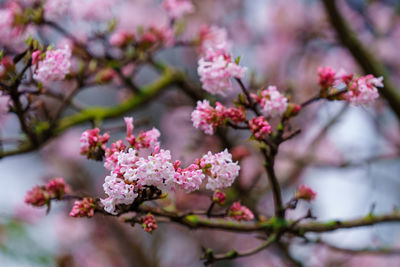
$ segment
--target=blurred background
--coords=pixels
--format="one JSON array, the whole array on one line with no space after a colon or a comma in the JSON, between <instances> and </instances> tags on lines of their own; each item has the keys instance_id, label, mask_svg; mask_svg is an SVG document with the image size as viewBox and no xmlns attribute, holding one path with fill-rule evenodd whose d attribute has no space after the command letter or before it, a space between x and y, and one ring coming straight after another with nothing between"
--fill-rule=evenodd
<instances>
[{"instance_id":1,"label":"blurred background","mask_svg":"<svg viewBox=\"0 0 400 267\"><path fill-rule=\"evenodd\" d=\"M68 216L72 203L55 203L47 216L45 209L29 207L24 202L24 194L35 185L42 184L52 177L62 177L79 193L104 197L102 185L107 172L101 163L90 161L79 155L79 138L82 131L92 126L87 124L72 129L45 145L40 151L3 158L0 164L0 266L204 266L200 260L203 248L211 247L217 252L250 248L257 244L256 236L203 230L190 230L178 225L159 223L159 229L152 234L145 233L139 226L132 227L115 219L100 215L90 219L75 219ZM294 219L304 214L309 207L318 220L347 219L364 216L370 212L379 213L390 212L400 204L400 144L399 121L381 97L372 107L353 107L341 102L319 102L308 108L295 119L294 126L302 129L302 134L283 145L277 161L278 178L283 187L284 201L289 201L298 185L306 183L319 193L313 204L302 204L289 215ZM290 96L292 101L300 103L316 94L318 90L317 66L327 66L362 74L362 70L347 49L341 45L328 19L321 0L281 0L277 1L255 0L193 0L197 10L180 21L182 31L179 40L189 40L195 37L203 25L215 25L226 28L233 45L233 56L241 56L241 65L249 68L245 81L254 90L266 85L275 85ZM173 88L131 114L139 123L136 131L157 127L161 132L162 147L171 150L173 157L187 163L209 150L216 152L228 147L245 149L249 154L241 160L241 173L230 193L257 212L267 217L273 216L273 204L261 158L255 146L246 134L228 131L224 140L217 136L207 136L191 126L190 115L195 102L178 88ZM368 47L387 67L395 84L400 87L400 1L337 0L341 12L364 45ZM287 248L273 247L250 257L216 264L216 266L292 266L285 256L288 250L294 258L305 266L400 266L400 256L342 252L323 245L293 242ZM75 21L70 15L60 12L52 18L80 39L106 27L108 21L115 17L118 29L133 29L145 25L168 25L169 21L158 0L111 0L105 7L100 0L90 11L99 19ZM341 230L321 235L322 240L336 247L355 249L369 247L399 247L400 224L386 224L358 229ZM197 53L194 47L176 47L157 52L156 58L187 73L195 86L200 88L197 73ZM95 105L112 106L131 93L117 83L87 88L77 95L76 101L85 106ZM207 208L207 196L200 194L183 195L170 193L171 203L182 210L194 208ZM19 125L15 116L5 114L0 117L0 132L3 139L19 136ZM28 33L56 46L65 41L62 36L48 29L31 28ZM140 86L152 81L159 74L145 66L137 69L134 80ZM112 139L123 138L123 119L105 121L102 129L113 129ZM57 90L69 90L68 83L54 85ZM239 91L238 87L234 93L221 101L228 104ZM15 50L24 42L15 40Z\"/></svg>"}]
</instances>

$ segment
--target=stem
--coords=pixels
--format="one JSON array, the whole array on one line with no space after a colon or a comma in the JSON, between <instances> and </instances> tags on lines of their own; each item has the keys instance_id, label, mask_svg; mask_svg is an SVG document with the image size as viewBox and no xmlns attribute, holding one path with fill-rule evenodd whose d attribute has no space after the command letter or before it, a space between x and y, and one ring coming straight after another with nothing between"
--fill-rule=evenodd
<instances>
[{"instance_id":1,"label":"stem","mask_svg":"<svg viewBox=\"0 0 400 267\"><path fill-rule=\"evenodd\" d=\"M245 95L248 102L248 105L251 110L253 110L253 111L257 116L261 116L262 115L260 111L258 110L249 93L249 92L246 87L243 83L241 79L237 78L234 79L238 82L238 83L242 91Z\"/></svg>"},{"instance_id":2,"label":"stem","mask_svg":"<svg viewBox=\"0 0 400 267\"><path fill-rule=\"evenodd\" d=\"M274 166L274 160L275 162L274 156L268 156L266 149L262 149L262 152L264 156L265 160L265 168L268 175L269 182L272 188L273 196L274 200L275 214L278 218L284 218L285 214L284 208L282 202L282 200L281 189L275 173Z\"/></svg>"},{"instance_id":3,"label":"stem","mask_svg":"<svg viewBox=\"0 0 400 267\"><path fill-rule=\"evenodd\" d=\"M233 250L227 253L223 254L215 255L211 252L212 253L206 253L205 258L206 260L205 265L208 265L215 262L219 261L232 259L251 256L267 248L274 243L279 239L279 234L273 234L264 242L259 246L255 248L246 251L240 252Z\"/></svg>"}]
</instances>

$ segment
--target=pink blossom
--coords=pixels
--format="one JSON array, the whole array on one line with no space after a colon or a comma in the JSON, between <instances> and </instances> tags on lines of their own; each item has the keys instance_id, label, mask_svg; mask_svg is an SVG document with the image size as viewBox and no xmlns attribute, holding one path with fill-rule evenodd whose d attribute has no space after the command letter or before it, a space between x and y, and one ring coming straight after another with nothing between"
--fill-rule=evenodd
<instances>
[{"instance_id":1,"label":"pink blossom","mask_svg":"<svg viewBox=\"0 0 400 267\"><path fill-rule=\"evenodd\" d=\"M69 192L70 190L69 186L66 184L63 178L54 178L48 182L45 187L47 191L51 198L56 198L61 199L64 194Z\"/></svg>"},{"instance_id":2,"label":"pink blossom","mask_svg":"<svg viewBox=\"0 0 400 267\"><path fill-rule=\"evenodd\" d=\"M226 194L223 192L219 190L216 190L213 195L212 200L215 204L216 203L220 205L223 205L225 201L226 197Z\"/></svg>"},{"instance_id":3,"label":"pink blossom","mask_svg":"<svg viewBox=\"0 0 400 267\"><path fill-rule=\"evenodd\" d=\"M174 43L174 35L173 31L170 27L162 26L156 26L154 25L150 27L145 29L141 35L138 41L142 46L149 47L153 45L158 45L164 47L171 47Z\"/></svg>"},{"instance_id":4,"label":"pink blossom","mask_svg":"<svg viewBox=\"0 0 400 267\"><path fill-rule=\"evenodd\" d=\"M276 86L268 86L268 88L262 91L261 90L260 96L258 96L252 95L256 102L259 102L261 107L262 107L262 111L265 116L272 117L277 117L282 115L285 113L288 103L288 101L286 97L285 97L278 91Z\"/></svg>"},{"instance_id":5,"label":"pink blossom","mask_svg":"<svg viewBox=\"0 0 400 267\"><path fill-rule=\"evenodd\" d=\"M135 187L133 184L124 182L124 179L118 178L116 174L111 175L106 177L103 186L105 193L109 196L105 199L101 199L101 202L104 206L105 211L111 214L117 214L116 205L123 204L127 205L132 204L138 195L135 191Z\"/></svg>"},{"instance_id":6,"label":"pink blossom","mask_svg":"<svg viewBox=\"0 0 400 267\"><path fill-rule=\"evenodd\" d=\"M125 122L127 126L126 139L131 146L137 150L144 148L148 148L153 149L159 146L160 146L160 144L158 140L160 136L160 134L159 130L153 127L153 129L148 131L142 132L141 132L137 138L133 134L134 125L133 124L133 118L131 117L125 117Z\"/></svg>"},{"instance_id":7,"label":"pink blossom","mask_svg":"<svg viewBox=\"0 0 400 267\"><path fill-rule=\"evenodd\" d=\"M147 214L142 220L142 226L145 232L151 233L158 228L156 221L153 215L151 214Z\"/></svg>"},{"instance_id":8,"label":"pink blossom","mask_svg":"<svg viewBox=\"0 0 400 267\"><path fill-rule=\"evenodd\" d=\"M132 204L135 199L138 195L137 191L144 186L148 186L152 185L161 188L167 189L173 187L175 171L173 164L171 162L171 156L169 150L161 150L157 153L146 158L139 157L137 151L131 148L126 152L122 151L118 152L118 159L114 169L111 171L110 175L106 177L103 186L103 188L108 197L101 200L106 211L112 214L116 214L116 205L123 204L127 205Z\"/></svg>"},{"instance_id":9,"label":"pink blossom","mask_svg":"<svg viewBox=\"0 0 400 267\"><path fill-rule=\"evenodd\" d=\"M25 203L35 206L37 206L39 207L44 205L47 204L50 199L49 195L48 193L44 187L37 186L28 191L27 194L25 196Z\"/></svg>"},{"instance_id":10,"label":"pink blossom","mask_svg":"<svg viewBox=\"0 0 400 267\"><path fill-rule=\"evenodd\" d=\"M75 202L71 211L69 215L72 217L93 217L94 215L94 211L95 205L92 198L83 198L82 200L76 201Z\"/></svg>"},{"instance_id":11,"label":"pink blossom","mask_svg":"<svg viewBox=\"0 0 400 267\"><path fill-rule=\"evenodd\" d=\"M228 212L228 216L232 218L233 220L242 221L240 220L249 221L254 219L254 216L250 209L244 206L238 201L233 203Z\"/></svg>"},{"instance_id":12,"label":"pink blossom","mask_svg":"<svg viewBox=\"0 0 400 267\"><path fill-rule=\"evenodd\" d=\"M199 166L195 164L193 164L188 167L184 169L178 168L174 166L176 170L174 178L174 182L177 187L184 190L188 193L197 190L199 190L202 183L205 178L205 176Z\"/></svg>"},{"instance_id":13,"label":"pink blossom","mask_svg":"<svg viewBox=\"0 0 400 267\"><path fill-rule=\"evenodd\" d=\"M367 105L373 103L375 99L379 97L379 93L378 92L377 87L383 87L383 77L376 78L372 75L367 75L359 78L355 78L351 84L345 96L346 99L351 103L357 106L360 105Z\"/></svg>"},{"instance_id":14,"label":"pink blossom","mask_svg":"<svg viewBox=\"0 0 400 267\"><path fill-rule=\"evenodd\" d=\"M133 117L125 117L124 119L126 126L126 134L127 138L131 137L133 134L134 125L134 121Z\"/></svg>"},{"instance_id":15,"label":"pink blossom","mask_svg":"<svg viewBox=\"0 0 400 267\"><path fill-rule=\"evenodd\" d=\"M319 67L318 70L319 79L319 83L322 88L327 88L332 87L336 79L336 71L329 67Z\"/></svg>"},{"instance_id":16,"label":"pink blossom","mask_svg":"<svg viewBox=\"0 0 400 267\"><path fill-rule=\"evenodd\" d=\"M235 63L230 55L224 53L216 52L212 50L208 50L206 56L201 58L198 63L198 74L199 74L203 89L212 94L219 94L224 96L232 90L231 78L242 78L247 70L247 67L242 67Z\"/></svg>"},{"instance_id":17,"label":"pink blossom","mask_svg":"<svg viewBox=\"0 0 400 267\"><path fill-rule=\"evenodd\" d=\"M224 112L222 105L217 105L217 108L213 108L210 104L208 100L204 100L202 101L198 101L196 108L191 115L191 119L195 128L201 129L204 133L209 135L213 135L217 127L223 123L224 116L223 112Z\"/></svg>"},{"instance_id":18,"label":"pink blossom","mask_svg":"<svg viewBox=\"0 0 400 267\"><path fill-rule=\"evenodd\" d=\"M111 144L111 148L106 148L105 153L105 160L104 167L108 170L114 170L117 164L118 160L118 156L121 151L125 151L126 149L126 147L121 139Z\"/></svg>"},{"instance_id":19,"label":"pink blossom","mask_svg":"<svg viewBox=\"0 0 400 267\"><path fill-rule=\"evenodd\" d=\"M271 133L271 129L272 129L265 117L261 116L253 118L249 122L249 126L252 133L256 139L261 140L263 139Z\"/></svg>"},{"instance_id":20,"label":"pink blossom","mask_svg":"<svg viewBox=\"0 0 400 267\"><path fill-rule=\"evenodd\" d=\"M211 135L215 133L216 128L224 123L225 119L229 119L236 123L240 123L245 121L245 114L243 109L237 108L228 108L224 107L220 102L216 102L216 107L214 108L210 105L208 100L204 100L202 101L198 101L197 104L196 109L192 112L191 117L194 127L203 130L207 134Z\"/></svg>"},{"instance_id":21,"label":"pink blossom","mask_svg":"<svg viewBox=\"0 0 400 267\"><path fill-rule=\"evenodd\" d=\"M295 196L297 199L301 199L305 200L309 202L315 199L317 193L314 191L309 187L305 185L301 185L297 190Z\"/></svg>"},{"instance_id":22,"label":"pink blossom","mask_svg":"<svg viewBox=\"0 0 400 267\"><path fill-rule=\"evenodd\" d=\"M126 45L134 38L134 34L126 31L121 30L112 34L109 41L112 46L122 47Z\"/></svg>"},{"instance_id":23,"label":"pink blossom","mask_svg":"<svg viewBox=\"0 0 400 267\"><path fill-rule=\"evenodd\" d=\"M191 1L189 0L164 0L162 3L163 8L165 9L170 17L174 19L178 19L182 17L187 14L191 13L194 11L194 7Z\"/></svg>"},{"instance_id":24,"label":"pink blossom","mask_svg":"<svg viewBox=\"0 0 400 267\"><path fill-rule=\"evenodd\" d=\"M128 167L124 173L124 177L126 181L133 182L141 186L147 185L148 186L152 185L161 188L168 188L174 181L175 170L173 165L171 162L171 158L170 151L161 149L158 153L153 155L146 158L139 157L136 162Z\"/></svg>"},{"instance_id":25,"label":"pink blossom","mask_svg":"<svg viewBox=\"0 0 400 267\"><path fill-rule=\"evenodd\" d=\"M80 153L87 156L87 158L98 160L102 159L105 149L105 145L108 141L110 137L108 133L106 133L102 135L100 135L100 131L98 128L94 128L96 129L87 130L82 133L80 140Z\"/></svg>"},{"instance_id":26,"label":"pink blossom","mask_svg":"<svg viewBox=\"0 0 400 267\"><path fill-rule=\"evenodd\" d=\"M69 75L71 64L71 50L67 44L64 49L49 50L47 51L44 59L38 62L37 66L34 72L33 78L37 80L44 83L50 81L63 80L68 73Z\"/></svg>"},{"instance_id":27,"label":"pink blossom","mask_svg":"<svg viewBox=\"0 0 400 267\"><path fill-rule=\"evenodd\" d=\"M218 189L223 189L231 186L239 174L240 167L237 162L232 162L232 156L226 149L218 154L213 154L209 152L201 158L198 165L202 168L208 179L206 186L207 189L214 191Z\"/></svg>"},{"instance_id":28,"label":"pink blossom","mask_svg":"<svg viewBox=\"0 0 400 267\"><path fill-rule=\"evenodd\" d=\"M137 149L144 148L149 148L153 149L160 146L160 142L158 140L160 136L160 131L157 129L153 127L153 129L143 132L140 133L136 140L135 148Z\"/></svg>"},{"instance_id":29,"label":"pink blossom","mask_svg":"<svg viewBox=\"0 0 400 267\"><path fill-rule=\"evenodd\" d=\"M224 118L229 119L233 122L236 123L241 123L245 121L246 119L245 110L241 108L225 108L223 114ZM221 103L217 102L217 105Z\"/></svg>"},{"instance_id":30,"label":"pink blossom","mask_svg":"<svg viewBox=\"0 0 400 267\"><path fill-rule=\"evenodd\" d=\"M225 28L221 28L214 26L204 26L200 31L200 40L199 53L202 57L206 57L206 52L210 50L218 51L222 51L222 53L227 54L231 51L231 42L228 38L227 32Z\"/></svg>"},{"instance_id":31,"label":"pink blossom","mask_svg":"<svg viewBox=\"0 0 400 267\"><path fill-rule=\"evenodd\" d=\"M20 5L14 0L8 7L0 10L0 46L13 46L18 44L22 39L24 29L22 25L16 25L15 20L16 16L22 13L23 11Z\"/></svg>"},{"instance_id":32,"label":"pink blossom","mask_svg":"<svg viewBox=\"0 0 400 267\"><path fill-rule=\"evenodd\" d=\"M32 56L32 65L34 65L38 63L41 58L41 51L39 50L37 50L33 52L31 58Z\"/></svg>"}]
</instances>

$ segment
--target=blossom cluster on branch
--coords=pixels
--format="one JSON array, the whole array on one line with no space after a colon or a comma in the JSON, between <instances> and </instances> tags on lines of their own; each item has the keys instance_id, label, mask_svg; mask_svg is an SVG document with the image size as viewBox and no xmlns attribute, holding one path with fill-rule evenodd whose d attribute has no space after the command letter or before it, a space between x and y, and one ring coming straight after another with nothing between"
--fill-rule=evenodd
<instances>
[{"instance_id":1,"label":"blossom cluster on branch","mask_svg":"<svg viewBox=\"0 0 400 267\"><path fill-rule=\"evenodd\" d=\"M82 159L101 161L105 171L101 177L102 191L97 195L86 195L81 192L95 192L75 183L67 184L63 178L54 178L44 185L36 186L26 193L24 202L36 207L46 207L49 213L53 201L74 201L68 214L75 219L84 217L91 218L98 214L118 219L133 226L138 223L147 234L161 229L160 222L174 222L192 229L210 229L244 233L257 233L262 245L249 251L241 252L234 250L225 254L217 254L208 249L204 251L203 259L206 264L255 254L274 243L291 261L288 245L294 239L311 243L307 233L317 233L400 220L397 211L390 215L376 216L372 213L365 218L346 221L318 222L311 209L305 213L297 203L314 201L318 194L311 187L294 183L301 173L302 164L314 158L315 147L327 130L323 129L310 146L310 154L299 159L289 153L283 156L294 160L297 169L283 179L276 163L282 150L281 145L310 128L300 123L308 106L319 101L340 101L357 106L370 106L382 95L396 111L395 99L390 97L390 81L383 71L376 71L373 64L368 64L364 75L326 66L321 62L313 67L313 96L309 97L295 81L292 86L270 77L259 81L242 62L247 62L236 55L231 37L232 30L213 23L211 19L194 30L190 28L197 21L203 3L189 0L163 0L143 24L138 12L118 21L118 14L125 12L120 6L121 0L78 0L17 1L9 0L0 9L0 124L12 113L18 122L21 134L4 142L0 136L0 158L38 150L74 126L86 123L87 128L76 142ZM148 130L138 131L140 121L126 115L157 99L168 88L168 93L162 96L170 106L181 102L191 107L182 113L197 138L190 148L184 147L185 139L180 136L181 127L164 108L154 105L155 112L142 112L134 117L157 116L149 122L144 118ZM116 95L112 106L92 106L82 103L77 95L91 87L113 89ZM170 49L176 50L182 47L191 52L197 66L191 78L190 72L168 64ZM189 160L184 155L170 147L163 139L168 131L175 132L173 138L181 147L197 154ZM270 213L260 212L260 200L273 203L267 209ZM158 77L143 85L148 68ZM121 125L112 128L104 121L115 118ZM254 158L257 166L248 167L252 171L244 171L246 163ZM290 39L282 29L273 34L285 40ZM74 21L78 26L63 26L64 19ZM287 22L274 26L286 28L293 18L289 17ZM290 210L304 214L293 220ZM51 43L54 34L61 37L55 44ZM91 34L81 34L87 27L92 29ZM157 123L162 116L168 126ZM114 132L125 133L122 138ZM304 39L313 38L314 33ZM165 50L166 56L159 56Z\"/></svg>"}]
</instances>

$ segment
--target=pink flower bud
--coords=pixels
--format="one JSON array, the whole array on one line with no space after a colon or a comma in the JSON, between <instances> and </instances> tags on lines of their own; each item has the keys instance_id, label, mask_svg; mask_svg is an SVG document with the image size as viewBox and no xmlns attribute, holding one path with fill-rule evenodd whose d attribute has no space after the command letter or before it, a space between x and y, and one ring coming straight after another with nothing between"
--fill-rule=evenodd
<instances>
[{"instance_id":1,"label":"pink flower bud","mask_svg":"<svg viewBox=\"0 0 400 267\"><path fill-rule=\"evenodd\" d=\"M226 194L223 192L219 190L216 190L213 195L212 200L213 202L217 204L222 205L224 204L226 198Z\"/></svg>"},{"instance_id":2,"label":"pink flower bud","mask_svg":"<svg viewBox=\"0 0 400 267\"><path fill-rule=\"evenodd\" d=\"M46 185L46 189L51 198L57 198L61 199L64 194L69 192L70 190L69 186L66 184L63 178L53 178L53 179L49 181Z\"/></svg>"},{"instance_id":3,"label":"pink flower bud","mask_svg":"<svg viewBox=\"0 0 400 267\"><path fill-rule=\"evenodd\" d=\"M110 40L110 44L113 46L121 47L126 46L134 37L134 35L135 34L124 31L118 31L111 35Z\"/></svg>"},{"instance_id":4,"label":"pink flower bud","mask_svg":"<svg viewBox=\"0 0 400 267\"><path fill-rule=\"evenodd\" d=\"M147 214L142 220L142 226L145 232L151 233L158 228L156 221L153 215L151 214Z\"/></svg>"},{"instance_id":5,"label":"pink flower bud","mask_svg":"<svg viewBox=\"0 0 400 267\"><path fill-rule=\"evenodd\" d=\"M255 218L252 212L246 207L241 205L242 204L238 201L233 203L228 212L228 216L232 218L234 220L240 221L242 220L249 221Z\"/></svg>"},{"instance_id":6,"label":"pink flower bud","mask_svg":"<svg viewBox=\"0 0 400 267\"><path fill-rule=\"evenodd\" d=\"M86 155L88 159L102 160L103 157L105 153L105 145L108 141L110 137L111 136L107 133L100 135L100 131L98 128L94 128L96 129L87 130L82 133L80 140L80 151L81 155Z\"/></svg>"},{"instance_id":7,"label":"pink flower bud","mask_svg":"<svg viewBox=\"0 0 400 267\"><path fill-rule=\"evenodd\" d=\"M260 140L264 139L265 137L271 133L272 129L272 128L268 122L265 117L261 116L254 118L249 121L249 126L255 139Z\"/></svg>"},{"instance_id":8,"label":"pink flower bud","mask_svg":"<svg viewBox=\"0 0 400 267\"><path fill-rule=\"evenodd\" d=\"M83 198L83 200L79 201L75 201L74 205L69 215L72 217L92 217L94 216L94 212L95 206L94 202L92 198Z\"/></svg>"},{"instance_id":9,"label":"pink flower bud","mask_svg":"<svg viewBox=\"0 0 400 267\"><path fill-rule=\"evenodd\" d=\"M37 64L40 59L41 59L40 57L41 51L39 50L37 50L33 52L32 55L32 65L33 65Z\"/></svg>"},{"instance_id":10,"label":"pink flower bud","mask_svg":"<svg viewBox=\"0 0 400 267\"><path fill-rule=\"evenodd\" d=\"M317 193L314 191L309 187L305 185L301 185L297 190L296 195L295 193L295 198L300 199L301 199L305 200L309 202L315 199Z\"/></svg>"},{"instance_id":11,"label":"pink flower bud","mask_svg":"<svg viewBox=\"0 0 400 267\"><path fill-rule=\"evenodd\" d=\"M335 81L336 73L332 68L328 67L318 67L319 83L321 87L322 88L327 88L333 86L333 85Z\"/></svg>"},{"instance_id":12,"label":"pink flower bud","mask_svg":"<svg viewBox=\"0 0 400 267\"><path fill-rule=\"evenodd\" d=\"M48 203L50 199L49 195L45 189L44 187L37 186L28 191L25 197L25 203L35 206L37 206L39 207L44 205Z\"/></svg>"}]
</instances>

